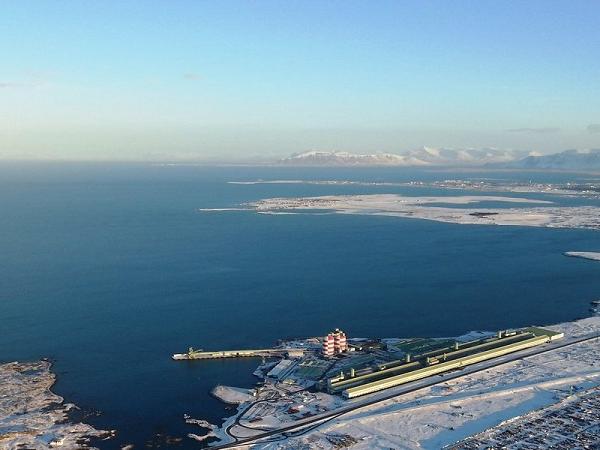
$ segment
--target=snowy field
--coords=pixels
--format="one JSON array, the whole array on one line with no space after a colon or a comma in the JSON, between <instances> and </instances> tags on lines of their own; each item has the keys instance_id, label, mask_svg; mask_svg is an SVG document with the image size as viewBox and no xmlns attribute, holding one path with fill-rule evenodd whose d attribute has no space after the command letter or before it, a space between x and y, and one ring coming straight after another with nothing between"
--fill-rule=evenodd
<instances>
[{"instance_id":1,"label":"snowy field","mask_svg":"<svg viewBox=\"0 0 600 450\"><path fill-rule=\"evenodd\" d=\"M270 198L247 204L249 208L263 214L274 214L328 210L334 213L389 216L421 219L460 224L533 226L541 227L577 228L600 229L600 208L593 206L554 206L548 201L498 196L461 196L439 197L411 197L394 194L378 194L374 195L349 195L291 198ZM515 203L530 205L547 205L545 206L529 206L506 208L466 208L437 206L441 204L456 205L475 205L481 202L492 202Z\"/></svg>"},{"instance_id":2,"label":"snowy field","mask_svg":"<svg viewBox=\"0 0 600 450\"><path fill-rule=\"evenodd\" d=\"M253 398L252 390L250 389L218 385L210 393L217 398L225 403L230 404L240 404L252 400Z\"/></svg>"},{"instance_id":3,"label":"snowy field","mask_svg":"<svg viewBox=\"0 0 600 450\"><path fill-rule=\"evenodd\" d=\"M489 192L536 193L540 193L572 197L575 196L597 198L600 194L599 182L569 183L528 183L497 180L489 178L483 179L479 178L466 180L457 179L429 182L416 181L404 182L376 182L345 180L304 180L300 179L276 180L231 181L227 184L240 185L284 184L323 185L379 186L402 187L427 187L460 190L473 190Z\"/></svg>"},{"instance_id":4,"label":"snowy field","mask_svg":"<svg viewBox=\"0 0 600 450\"><path fill-rule=\"evenodd\" d=\"M485 450L495 448L518 449L522 450L529 449L577 450L596 449L600 448L600 386L585 390L573 389L573 393L554 405L511 419L465 440L447 447L446 450Z\"/></svg>"}]
</instances>

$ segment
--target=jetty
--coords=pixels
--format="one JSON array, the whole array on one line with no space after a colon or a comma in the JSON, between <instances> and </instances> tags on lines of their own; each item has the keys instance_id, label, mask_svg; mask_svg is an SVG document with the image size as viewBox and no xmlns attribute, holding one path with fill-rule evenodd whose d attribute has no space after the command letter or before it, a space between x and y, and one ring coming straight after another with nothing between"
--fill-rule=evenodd
<instances>
[{"instance_id":1,"label":"jetty","mask_svg":"<svg viewBox=\"0 0 600 450\"><path fill-rule=\"evenodd\" d=\"M229 358L252 357L295 357L302 356L305 349L289 348L251 349L239 350L210 351L196 350L190 347L187 353L177 353L172 356L172 360L190 360L213 359Z\"/></svg>"}]
</instances>

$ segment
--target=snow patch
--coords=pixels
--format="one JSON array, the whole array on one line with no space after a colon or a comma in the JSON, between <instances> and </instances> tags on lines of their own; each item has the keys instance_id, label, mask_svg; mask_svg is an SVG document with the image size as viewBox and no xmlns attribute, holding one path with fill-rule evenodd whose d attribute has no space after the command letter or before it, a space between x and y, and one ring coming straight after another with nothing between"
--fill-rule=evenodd
<instances>
[{"instance_id":1,"label":"snow patch","mask_svg":"<svg viewBox=\"0 0 600 450\"><path fill-rule=\"evenodd\" d=\"M212 395L225 403L232 404L240 404L250 400L254 398L253 391L252 389L248 389L219 385L212 389L211 393Z\"/></svg>"},{"instance_id":2,"label":"snow patch","mask_svg":"<svg viewBox=\"0 0 600 450\"><path fill-rule=\"evenodd\" d=\"M567 256L581 258L591 260L600 261L600 252L580 252L571 251L563 253Z\"/></svg>"}]
</instances>

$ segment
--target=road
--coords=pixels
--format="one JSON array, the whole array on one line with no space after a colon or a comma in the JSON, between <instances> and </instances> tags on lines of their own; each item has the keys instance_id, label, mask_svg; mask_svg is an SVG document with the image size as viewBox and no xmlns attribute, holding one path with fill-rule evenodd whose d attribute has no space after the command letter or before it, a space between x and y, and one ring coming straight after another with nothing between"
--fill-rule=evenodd
<instances>
[{"instance_id":1,"label":"road","mask_svg":"<svg viewBox=\"0 0 600 450\"><path fill-rule=\"evenodd\" d=\"M261 440L279 435L283 436L287 433L300 430L308 427L312 428L347 413L410 393L475 373L523 359L587 341L600 338L600 334L594 334L553 342L537 347L506 355L487 361L468 366L463 369L408 383L399 388L392 388L377 394L373 394L353 401L349 401L350 405L296 421L292 424L245 438L235 438L236 442L214 446L210 449L231 449L257 443ZM228 427L228 434L234 425ZM252 404L245 411L251 408Z\"/></svg>"}]
</instances>

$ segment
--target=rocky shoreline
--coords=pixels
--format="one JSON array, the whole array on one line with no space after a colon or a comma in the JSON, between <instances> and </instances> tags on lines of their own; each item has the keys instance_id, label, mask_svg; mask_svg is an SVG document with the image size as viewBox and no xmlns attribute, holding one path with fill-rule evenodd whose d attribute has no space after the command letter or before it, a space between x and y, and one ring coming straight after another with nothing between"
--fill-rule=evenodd
<instances>
[{"instance_id":1,"label":"rocky shoreline","mask_svg":"<svg viewBox=\"0 0 600 450\"><path fill-rule=\"evenodd\" d=\"M56 375L51 372L51 363L46 360L31 362L12 362L0 364L0 447L7 450L28 449L44 449L58 447L66 448L93 449L92 439L108 439L114 435L114 431L97 430L89 424L74 422L70 419L70 412L78 407L70 403L64 403L64 399L52 392L51 388L56 381Z\"/></svg>"}]
</instances>

